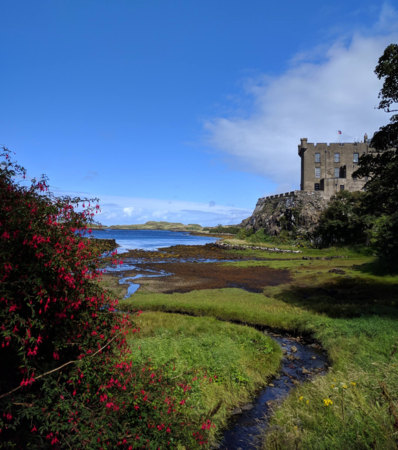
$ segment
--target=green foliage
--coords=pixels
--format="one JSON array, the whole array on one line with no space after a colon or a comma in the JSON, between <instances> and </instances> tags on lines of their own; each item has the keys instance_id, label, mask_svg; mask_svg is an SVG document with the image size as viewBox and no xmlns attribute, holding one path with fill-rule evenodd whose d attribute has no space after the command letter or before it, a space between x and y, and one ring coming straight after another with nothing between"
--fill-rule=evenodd
<instances>
[{"instance_id":1,"label":"green foliage","mask_svg":"<svg viewBox=\"0 0 398 450\"><path fill-rule=\"evenodd\" d=\"M390 123L382 127L376 132L371 141L371 147L375 149L375 153L364 154L359 160L360 166L353 176L359 178L370 177L365 187L367 194L364 203L368 215L373 215L378 218L378 226L372 236L372 240L382 257L391 263L396 263L396 256L398 252L396 236L396 219L392 217L396 214L398 199L398 113L390 116ZM398 111L390 109L392 105L397 103L398 99L398 44L391 44L385 50L383 54L379 59L375 72L379 79L383 79L383 86L379 94L380 102L378 108L383 109L388 113ZM382 219L382 216L392 216L388 218Z\"/></svg>"},{"instance_id":2,"label":"green foliage","mask_svg":"<svg viewBox=\"0 0 398 450\"><path fill-rule=\"evenodd\" d=\"M367 243L369 231L373 224L373 217L367 215L363 203L364 199L368 194L359 191L355 192L341 191L334 195L328 205L327 209L321 213L320 223L316 232L316 239L322 246L339 245L348 245L363 244Z\"/></svg>"},{"instance_id":3,"label":"green foliage","mask_svg":"<svg viewBox=\"0 0 398 450\"><path fill-rule=\"evenodd\" d=\"M390 44L385 50L383 54L379 59L378 64L376 67L375 72L379 79L384 78L383 85L378 97L381 98L379 109L383 109L387 112L395 111L390 109L391 105L398 103L398 44ZM388 144L386 148L390 147Z\"/></svg>"},{"instance_id":4,"label":"green foliage","mask_svg":"<svg viewBox=\"0 0 398 450\"><path fill-rule=\"evenodd\" d=\"M249 229L241 228L237 234L237 238L240 239L245 239L251 236L255 233L253 229L251 228Z\"/></svg>"},{"instance_id":5,"label":"green foliage","mask_svg":"<svg viewBox=\"0 0 398 450\"><path fill-rule=\"evenodd\" d=\"M47 179L33 180L27 188L15 180L25 177L25 170L10 161L9 153L5 153L0 168L0 359L0 415L1 448L59 449L63 448L90 449L177 448L181 443L193 449L206 442L212 423L198 414L185 421L187 407L183 401L190 377L174 380L166 366L153 371L146 364L139 367L133 365L126 337L126 333L136 333L137 329L128 315L116 313L117 301L109 296L99 285L101 256L94 241L82 239L100 206L87 199L53 196L49 190ZM76 208L79 204L83 209L79 212Z\"/></svg>"},{"instance_id":6,"label":"green foliage","mask_svg":"<svg viewBox=\"0 0 398 450\"><path fill-rule=\"evenodd\" d=\"M398 211L390 215L382 215L375 220L374 225L370 233L372 246L377 250L379 254L383 255L385 260L388 262L395 262L394 266L397 267L398 255Z\"/></svg>"},{"instance_id":7,"label":"green foliage","mask_svg":"<svg viewBox=\"0 0 398 450\"><path fill-rule=\"evenodd\" d=\"M261 229L254 233L252 229L253 233L251 235L247 236L247 240L252 243L273 243L273 237L270 237L272 236L266 234L264 229Z\"/></svg>"},{"instance_id":8,"label":"green foliage","mask_svg":"<svg viewBox=\"0 0 398 450\"><path fill-rule=\"evenodd\" d=\"M305 236L297 235L292 231L288 231L283 228L278 236L273 236L266 234L265 229L259 229L256 233L251 228L250 233L239 235L239 233L237 237L242 236L241 239L246 239L247 243L260 244L269 244L277 246L284 245L296 246L300 246L311 245L307 237Z\"/></svg>"},{"instance_id":9,"label":"green foliage","mask_svg":"<svg viewBox=\"0 0 398 450\"><path fill-rule=\"evenodd\" d=\"M241 228L236 226L223 226L220 224L216 227L208 227L203 229L203 231L207 231L211 233L228 234L232 234L236 235L237 234L241 231Z\"/></svg>"}]
</instances>

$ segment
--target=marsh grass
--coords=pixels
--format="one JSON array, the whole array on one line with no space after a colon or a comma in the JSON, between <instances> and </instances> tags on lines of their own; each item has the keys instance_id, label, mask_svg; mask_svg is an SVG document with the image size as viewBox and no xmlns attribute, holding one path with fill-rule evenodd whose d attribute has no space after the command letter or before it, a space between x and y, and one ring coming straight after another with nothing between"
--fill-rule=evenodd
<instances>
[{"instance_id":1,"label":"marsh grass","mask_svg":"<svg viewBox=\"0 0 398 450\"><path fill-rule=\"evenodd\" d=\"M137 308L148 310L179 312L260 326L277 328L300 334L310 335L320 342L327 351L332 367L325 376L316 378L313 382L298 386L276 411L271 423L270 433L265 436L264 449L395 449L398 445L398 372L397 368L398 310L398 275L378 273L370 260L361 258L357 255L350 260L314 261L247 261L230 264L247 266L262 264L277 268L289 268L294 278L290 284L264 288L264 294L255 294L236 289L194 291L184 294L136 294L122 303L126 309ZM333 267L339 267L346 271L346 275L338 275L328 272Z\"/></svg>"},{"instance_id":2,"label":"marsh grass","mask_svg":"<svg viewBox=\"0 0 398 450\"><path fill-rule=\"evenodd\" d=\"M243 245L247 246L250 248L243 250L229 250L230 252L242 255L248 257L262 257L272 259L287 259L285 258L301 260L303 256L316 257L342 257L350 259L366 259L368 263L373 252L373 251L367 247L360 246L350 247L332 247L320 250L312 246L307 247L290 245L288 244L277 244L266 242L258 242L254 243L249 241L235 238L231 239L223 240L224 243L235 245ZM274 247L284 250L300 250L302 253L294 254L287 254L271 252L259 250L252 250L250 247L255 247L257 246L261 247L276 248Z\"/></svg>"},{"instance_id":3,"label":"marsh grass","mask_svg":"<svg viewBox=\"0 0 398 450\"><path fill-rule=\"evenodd\" d=\"M192 414L202 414L204 418L212 411L216 411L212 419L219 429L224 427L231 410L238 405L248 402L256 390L265 384L268 378L278 371L282 351L276 343L262 333L252 328L218 321L212 318L201 318L157 312L146 312L140 316L140 332L132 334L129 338L134 363L139 365L150 360L150 364L155 368L171 363L174 365L175 379L189 372L199 377L206 377L206 382L201 383L200 388L191 390L187 401L193 407Z\"/></svg>"}]
</instances>

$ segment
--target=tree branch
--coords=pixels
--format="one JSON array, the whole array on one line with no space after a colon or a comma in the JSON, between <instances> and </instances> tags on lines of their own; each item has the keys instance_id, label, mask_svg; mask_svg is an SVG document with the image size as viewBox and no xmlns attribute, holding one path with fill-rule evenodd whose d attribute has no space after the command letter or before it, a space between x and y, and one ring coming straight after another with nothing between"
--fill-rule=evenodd
<instances>
[{"instance_id":1,"label":"tree branch","mask_svg":"<svg viewBox=\"0 0 398 450\"><path fill-rule=\"evenodd\" d=\"M60 370L66 366L73 363L78 363L82 361L83 360L72 360L74 361L70 361L55 369L54 369L36 377L34 381L35 381L43 377L52 373ZM116 335L108 342L101 348L96 352L93 354L89 357L93 357L100 352L112 342L112 341L116 339L117 335ZM20 386L4 394L0 395L0 399L9 395L14 392L15 392L23 387L24 386Z\"/></svg>"}]
</instances>

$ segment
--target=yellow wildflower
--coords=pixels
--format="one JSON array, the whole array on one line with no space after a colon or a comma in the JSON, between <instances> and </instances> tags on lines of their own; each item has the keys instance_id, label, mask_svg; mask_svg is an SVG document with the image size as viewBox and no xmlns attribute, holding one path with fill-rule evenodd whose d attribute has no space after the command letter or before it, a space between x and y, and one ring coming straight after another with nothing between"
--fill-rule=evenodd
<instances>
[{"instance_id":1,"label":"yellow wildflower","mask_svg":"<svg viewBox=\"0 0 398 450\"><path fill-rule=\"evenodd\" d=\"M309 402L309 400L307 400L306 403L307 405Z\"/></svg>"},{"instance_id":2,"label":"yellow wildflower","mask_svg":"<svg viewBox=\"0 0 398 450\"><path fill-rule=\"evenodd\" d=\"M334 384L332 384L331 387L334 388Z\"/></svg>"},{"instance_id":3,"label":"yellow wildflower","mask_svg":"<svg viewBox=\"0 0 398 450\"><path fill-rule=\"evenodd\" d=\"M347 389L347 385L345 384L342 385L343 389Z\"/></svg>"},{"instance_id":4,"label":"yellow wildflower","mask_svg":"<svg viewBox=\"0 0 398 450\"><path fill-rule=\"evenodd\" d=\"M299 396L299 401L302 401L304 397L302 395L300 398Z\"/></svg>"},{"instance_id":5,"label":"yellow wildflower","mask_svg":"<svg viewBox=\"0 0 398 450\"><path fill-rule=\"evenodd\" d=\"M327 406L331 405L332 403L333 405L333 401L329 399L324 399L323 402L324 400L324 405Z\"/></svg>"},{"instance_id":6,"label":"yellow wildflower","mask_svg":"<svg viewBox=\"0 0 398 450\"><path fill-rule=\"evenodd\" d=\"M355 386L357 384L355 382L351 382L351 385Z\"/></svg>"}]
</instances>

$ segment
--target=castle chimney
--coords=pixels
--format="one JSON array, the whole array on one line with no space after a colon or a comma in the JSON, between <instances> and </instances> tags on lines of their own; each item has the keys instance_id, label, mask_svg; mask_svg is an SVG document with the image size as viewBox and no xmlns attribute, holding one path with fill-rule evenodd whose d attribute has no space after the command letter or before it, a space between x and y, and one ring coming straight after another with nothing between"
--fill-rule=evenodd
<instances>
[{"instance_id":1,"label":"castle chimney","mask_svg":"<svg viewBox=\"0 0 398 450\"><path fill-rule=\"evenodd\" d=\"M301 148L307 149L307 143L308 139L306 138L301 138Z\"/></svg>"}]
</instances>

